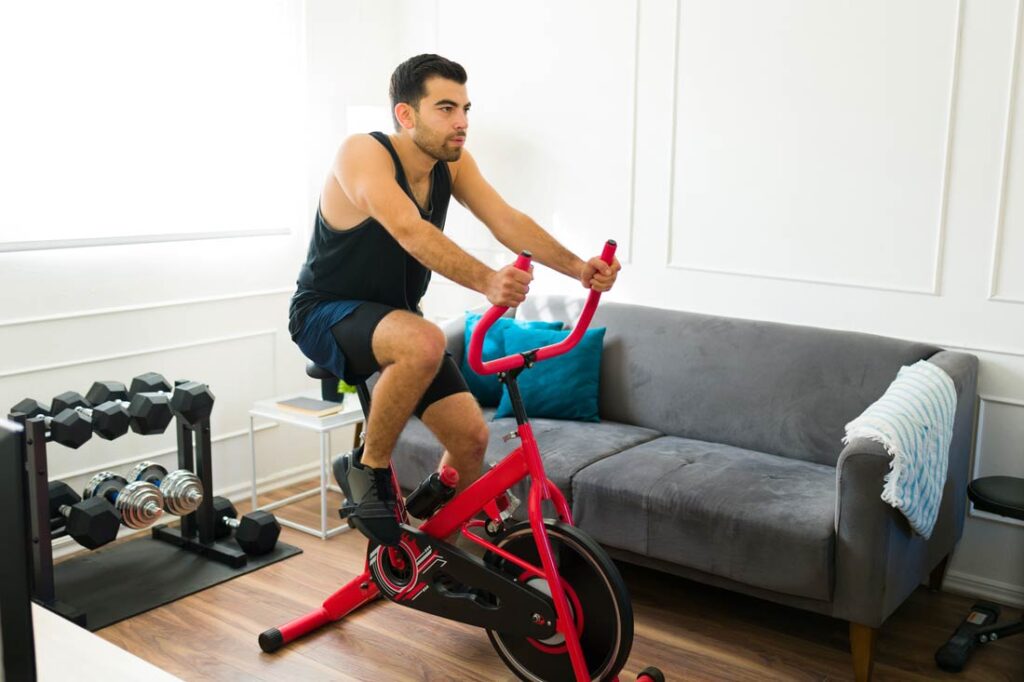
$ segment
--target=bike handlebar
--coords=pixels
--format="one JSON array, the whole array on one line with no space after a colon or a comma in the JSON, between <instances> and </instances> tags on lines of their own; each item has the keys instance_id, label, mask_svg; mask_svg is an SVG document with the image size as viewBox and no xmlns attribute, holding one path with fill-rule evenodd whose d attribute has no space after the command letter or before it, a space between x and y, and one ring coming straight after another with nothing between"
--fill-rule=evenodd
<instances>
[{"instance_id":1,"label":"bike handlebar","mask_svg":"<svg viewBox=\"0 0 1024 682\"><path fill-rule=\"evenodd\" d=\"M526 362L525 355L521 353L507 356L486 362L482 361L482 348L485 335L496 320L508 310L508 306L493 306L483 314L473 331L468 349L468 364L478 375L493 374L518 368L524 366ZM583 310L570 335L561 341L532 351L534 362L540 361L566 353L579 342L590 323L602 294L592 288ZM600 258L608 265L612 264L617 246L615 240L607 240ZM514 264L518 269L528 270L533 256L529 251L523 251L517 258Z\"/></svg>"}]
</instances>

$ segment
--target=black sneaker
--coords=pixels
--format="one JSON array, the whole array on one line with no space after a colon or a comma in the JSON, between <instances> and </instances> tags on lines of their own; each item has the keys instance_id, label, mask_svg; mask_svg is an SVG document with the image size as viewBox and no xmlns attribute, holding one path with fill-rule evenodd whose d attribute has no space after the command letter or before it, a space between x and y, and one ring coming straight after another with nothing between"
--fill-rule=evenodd
<instances>
[{"instance_id":1,"label":"black sneaker","mask_svg":"<svg viewBox=\"0 0 1024 682\"><path fill-rule=\"evenodd\" d=\"M397 495L394 489L390 468L375 468L363 466L359 461L362 454L362 446L341 457L336 466L336 476L346 498L340 511L343 518L347 518L348 523L372 541L382 545L394 546L398 544L402 534L397 515Z\"/></svg>"}]
</instances>

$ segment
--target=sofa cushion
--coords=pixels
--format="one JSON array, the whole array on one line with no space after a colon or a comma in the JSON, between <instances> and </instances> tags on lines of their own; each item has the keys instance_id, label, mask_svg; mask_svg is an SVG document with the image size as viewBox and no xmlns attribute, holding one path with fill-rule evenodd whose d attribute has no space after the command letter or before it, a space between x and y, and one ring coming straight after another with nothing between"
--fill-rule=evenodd
<instances>
[{"instance_id":1,"label":"sofa cushion","mask_svg":"<svg viewBox=\"0 0 1024 682\"><path fill-rule=\"evenodd\" d=\"M534 418L546 417L556 419L595 422L599 422L598 399L602 347L606 329L592 328L587 330L572 350L541 362L539 367L519 374L517 382L521 399L527 414ZM523 329L515 327L508 327L504 330L506 354L522 353L563 342L571 333L565 330ZM503 390L493 418L513 417L514 412L508 391Z\"/></svg>"},{"instance_id":2,"label":"sofa cushion","mask_svg":"<svg viewBox=\"0 0 1024 682\"><path fill-rule=\"evenodd\" d=\"M468 364L468 350L473 331L482 317L481 313L467 311L465 315L463 348L464 352L460 357L460 370L470 390L480 405L493 407L499 405L505 390L496 375L479 375ZM558 321L519 321L509 317L499 317L493 324L484 338L481 355L482 361L491 361L509 354L505 347L505 333L508 328L561 330L563 324Z\"/></svg>"},{"instance_id":3,"label":"sofa cushion","mask_svg":"<svg viewBox=\"0 0 1024 682\"><path fill-rule=\"evenodd\" d=\"M541 452L547 476L560 488L571 505L571 480L576 473L588 465L626 449L658 437L660 434L652 430L613 422L591 423L545 419L537 419L530 422ZM401 434L394 450L393 461L401 487L412 490L428 475L437 469L443 450L442 445L420 420L412 418ZM514 418L504 418L491 421L494 408L483 408L484 418L490 432L490 439L485 458L486 465L495 464L520 445L519 438L504 442L501 437L517 429ZM522 502L522 510L525 515L527 485L525 480L512 489Z\"/></svg>"},{"instance_id":4,"label":"sofa cushion","mask_svg":"<svg viewBox=\"0 0 1024 682\"><path fill-rule=\"evenodd\" d=\"M835 466L846 424L882 395L901 367L928 358L940 349L931 345L860 333L724 317L602 301L590 325L607 327L600 379L600 418L651 428L669 435L708 441ZM558 320L573 324L580 306L565 297L529 297L516 312L518 318Z\"/></svg>"},{"instance_id":5,"label":"sofa cushion","mask_svg":"<svg viewBox=\"0 0 1024 682\"><path fill-rule=\"evenodd\" d=\"M660 437L589 465L573 477L573 515L578 525L604 544L786 594L828 600L832 593L836 475L833 467L717 444L675 437Z\"/></svg>"}]
</instances>

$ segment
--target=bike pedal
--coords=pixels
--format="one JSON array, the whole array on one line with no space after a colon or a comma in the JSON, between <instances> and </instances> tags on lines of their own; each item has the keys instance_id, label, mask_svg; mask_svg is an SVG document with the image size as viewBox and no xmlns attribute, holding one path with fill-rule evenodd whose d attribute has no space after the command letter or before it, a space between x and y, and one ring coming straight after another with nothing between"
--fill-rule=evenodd
<instances>
[{"instance_id":1,"label":"bike pedal","mask_svg":"<svg viewBox=\"0 0 1024 682\"><path fill-rule=\"evenodd\" d=\"M521 504L520 500L508 489L502 496L498 498L498 504L502 521L508 521L508 520ZM502 509L502 498L504 498L505 505Z\"/></svg>"}]
</instances>

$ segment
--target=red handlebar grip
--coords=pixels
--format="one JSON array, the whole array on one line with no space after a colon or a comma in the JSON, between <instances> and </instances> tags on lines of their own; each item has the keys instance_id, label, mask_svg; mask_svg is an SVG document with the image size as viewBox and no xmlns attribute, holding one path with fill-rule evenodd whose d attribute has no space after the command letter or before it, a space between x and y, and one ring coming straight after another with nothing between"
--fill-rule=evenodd
<instances>
[{"instance_id":1,"label":"red handlebar grip","mask_svg":"<svg viewBox=\"0 0 1024 682\"><path fill-rule=\"evenodd\" d=\"M528 271L530 267L532 258L532 253L527 250L523 250L517 258L514 264L515 267L521 270Z\"/></svg>"},{"instance_id":2,"label":"red handlebar grip","mask_svg":"<svg viewBox=\"0 0 1024 682\"><path fill-rule=\"evenodd\" d=\"M601 254L601 259L608 264L612 264L617 247L617 243L613 240L609 239L606 243Z\"/></svg>"}]
</instances>

